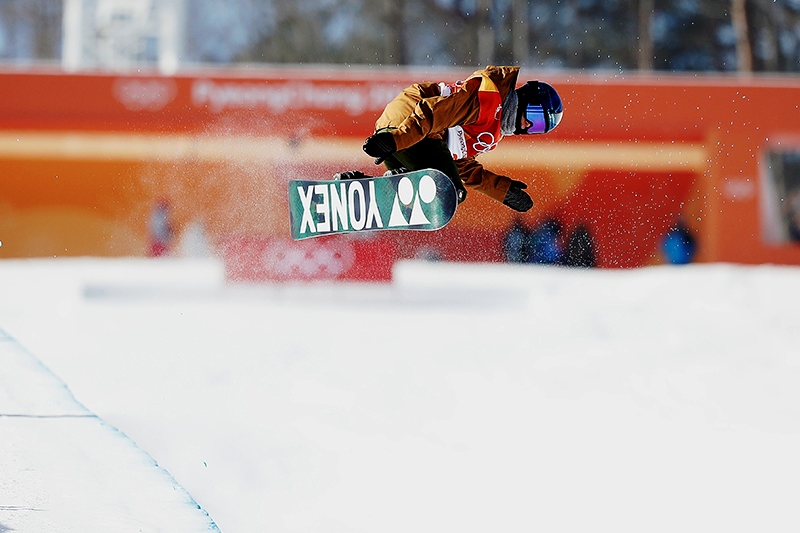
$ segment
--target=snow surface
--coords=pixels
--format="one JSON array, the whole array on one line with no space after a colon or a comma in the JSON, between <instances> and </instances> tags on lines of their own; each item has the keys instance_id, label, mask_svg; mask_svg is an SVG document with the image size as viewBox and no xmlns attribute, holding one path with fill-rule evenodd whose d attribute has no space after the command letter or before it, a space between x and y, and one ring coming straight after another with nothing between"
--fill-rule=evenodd
<instances>
[{"instance_id":1,"label":"snow surface","mask_svg":"<svg viewBox=\"0 0 800 533\"><path fill-rule=\"evenodd\" d=\"M167 531L200 532L219 531L183 488L130 440L114 428L109 426L77 402L63 383L12 338L0 329L0 467L0 531L63 532L115 532L126 533Z\"/></svg>"},{"instance_id":2,"label":"snow surface","mask_svg":"<svg viewBox=\"0 0 800 533\"><path fill-rule=\"evenodd\" d=\"M51 368L86 408L133 439L179 482L226 533L273 532L431 532L542 531L551 532L800 531L800 380L800 268L699 265L618 271L576 270L536 266L400 263L392 285L225 285L222 267L214 261L81 260L0 262L0 326ZM44 456L12 447L12 460L37 469ZM0 523L8 528L5 489L0 481Z\"/></svg>"}]
</instances>

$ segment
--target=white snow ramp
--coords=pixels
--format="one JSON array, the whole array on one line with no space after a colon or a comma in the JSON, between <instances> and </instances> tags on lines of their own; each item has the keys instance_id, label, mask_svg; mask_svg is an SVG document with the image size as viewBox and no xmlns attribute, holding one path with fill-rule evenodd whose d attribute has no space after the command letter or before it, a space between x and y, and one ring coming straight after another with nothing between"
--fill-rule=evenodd
<instances>
[{"instance_id":1,"label":"white snow ramp","mask_svg":"<svg viewBox=\"0 0 800 533\"><path fill-rule=\"evenodd\" d=\"M168 532L173 533L218 531L217 526L182 487L148 455L123 434L87 410L76 401L66 386L32 355L0 329L0 531L60 533L65 532Z\"/></svg>"}]
</instances>

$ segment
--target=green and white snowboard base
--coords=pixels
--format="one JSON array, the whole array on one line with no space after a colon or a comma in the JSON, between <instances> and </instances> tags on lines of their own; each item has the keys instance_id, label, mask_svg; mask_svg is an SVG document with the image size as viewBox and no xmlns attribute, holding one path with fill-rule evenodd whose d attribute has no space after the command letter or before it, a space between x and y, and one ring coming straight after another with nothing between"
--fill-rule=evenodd
<instances>
[{"instance_id":1,"label":"green and white snowboard base","mask_svg":"<svg viewBox=\"0 0 800 533\"><path fill-rule=\"evenodd\" d=\"M294 240L333 234L381 230L406 230L433 231L444 227L453 217L458 202L455 187L447 176L438 170L425 169L391 176L336 181L293 180L289 182L289 198L291 235Z\"/></svg>"}]
</instances>

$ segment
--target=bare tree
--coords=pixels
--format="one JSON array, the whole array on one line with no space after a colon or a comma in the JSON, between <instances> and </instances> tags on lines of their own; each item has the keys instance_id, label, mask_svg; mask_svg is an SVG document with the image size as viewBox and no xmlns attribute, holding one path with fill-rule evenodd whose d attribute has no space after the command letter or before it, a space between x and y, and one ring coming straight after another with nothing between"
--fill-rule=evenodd
<instances>
[{"instance_id":1,"label":"bare tree","mask_svg":"<svg viewBox=\"0 0 800 533\"><path fill-rule=\"evenodd\" d=\"M529 26L528 22L529 14L529 4L528 0L513 0L512 9L512 37L513 41L512 50L514 61L518 64L523 65L529 62L530 49L529 46Z\"/></svg>"},{"instance_id":2,"label":"bare tree","mask_svg":"<svg viewBox=\"0 0 800 533\"><path fill-rule=\"evenodd\" d=\"M749 25L749 41L751 49L753 64L753 70L796 71L800 70L800 5L793 1L749 0L746 5Z\"/></svg>"},{"instance_id":3,"label":"bare tree","mask_svg":"<svg viewBox=\"0 0 800 533\"><path fill-rule=\"evenodd\" d=\"M654 10L654 0L638 0L638 37L637 35L638 43L637 66L640 71L649 71L653 69L653 49L652 26L652 21Z\"/></svg>"},{"instance_id":4,"label":"bare tree","mask_svg":"<svg viewBox=\"0 0 800 533\"><path fill-rule=\"evenodd\" d=\"M384 10L385 14L384 25L387 31L385 43L386 45L384 63L391 63L399 65L403 65L407 63L408 59L406 51L406 31L405 14L406 0L386 0Z\"/></svg>"},{"instance_id":5,"label":"bare tree","mask_svg":"<svg viewBox=\"0 0 800 533\"><path fill-rule=\"evenodd\" d=\"M751 45L750 47L749 27L746 10L746 0L731 0L731 15L732 25L736 39L737 71L744 73L750 73L753 69Z\"/></svg>"},{"instance_id":6,"label":"bare tree","mask_svg":"<svg viewBox=\"0 0 800 533\"><path fill-rule=\"evenodd\" d=\"M494 63L495 45L495 37L492 25L492 0L478 0L478 8L477 19L478 23L477 32L477 37L478 57L481 65Z\"/></svg>"}]
</instances>

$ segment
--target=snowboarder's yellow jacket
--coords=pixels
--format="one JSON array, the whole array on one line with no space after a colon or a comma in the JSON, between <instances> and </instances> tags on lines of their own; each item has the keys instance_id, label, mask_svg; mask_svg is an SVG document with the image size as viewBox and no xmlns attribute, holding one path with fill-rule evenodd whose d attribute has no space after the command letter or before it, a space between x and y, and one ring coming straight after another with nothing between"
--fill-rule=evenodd
<instances>
[{"instance_id":1,"label":"snowboarder's yellow jacket","mask_svg":"<svg viewBox=\"0 0 800 533\"><path fill-rule=\"evenodd\" d=\"M476 156L494 148L503 136L500 130L501 106L510 92L515 89L520 67L510 66L489 66L485 69L478 70L465 80L451 84L440 82L425 82L412 85L403 90L386 108L376 123L376 131L387 127L392 134L399 150L407 148L426 138L443 139L447 141L464 185L472 188L502 202L511 184L511 179L487 170L476 160Z\"/></svg>"}]
</instances>

